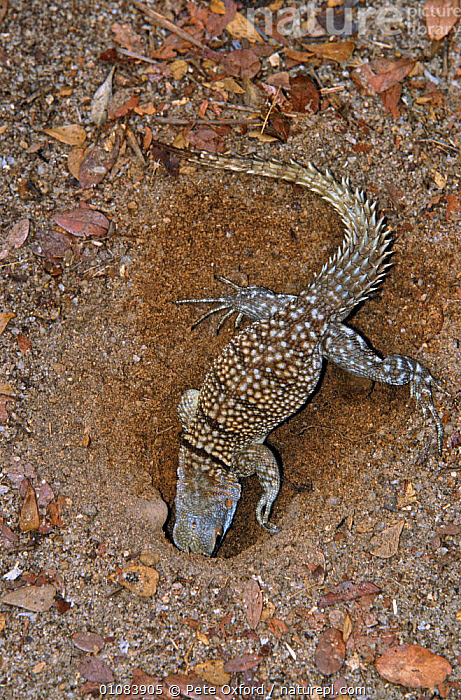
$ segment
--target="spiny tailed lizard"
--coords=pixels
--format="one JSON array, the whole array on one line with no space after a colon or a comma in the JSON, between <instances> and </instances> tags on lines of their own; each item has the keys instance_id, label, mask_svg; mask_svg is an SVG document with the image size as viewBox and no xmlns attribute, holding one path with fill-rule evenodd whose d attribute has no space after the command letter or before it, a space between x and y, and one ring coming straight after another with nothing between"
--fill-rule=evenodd
<instances>
[{"instance_id":1,"label":"spiny tailed lizard","mask_svg":"<svg viewBox=\"0 0 461 700\"><path fill-rule=\"evenodd\" d=\"M279 530L268 518L280 487L279 467L272 452L264 443L270 432L304 405L318 383L323 361L330 360L353 374L393 385L410 384L411 393L426 415L429 409L437 429L438 445L442 450L443 426L432 401L432 386L439 386L429 371L415 359L400 355L390 355L382 359L373 352L361 336L342 323L357 305L368 297L384 277L388 268L390 233L382 218L376 217L376 204L369 202L363 192L351 190L347 178L337 183L329 171L323 174L312 165L213 155L205 152L174 151L188 161L216 168L281 179L304 186L321 196L337 211L345 227L345 236L342 244L304 291L297 296L280 294L262 287L237 288L236 293L217 299L188 299L179 303L217 302L219 309L254 321L234 336L214 361L199 390L186 391L180 401L178 410L183 429L179 458L174 543L182 550L212 557L230 526L241 494L239 479L257 473L263 492L256 508L256 519L269 533Z\"/></svg>"}]
</instances>

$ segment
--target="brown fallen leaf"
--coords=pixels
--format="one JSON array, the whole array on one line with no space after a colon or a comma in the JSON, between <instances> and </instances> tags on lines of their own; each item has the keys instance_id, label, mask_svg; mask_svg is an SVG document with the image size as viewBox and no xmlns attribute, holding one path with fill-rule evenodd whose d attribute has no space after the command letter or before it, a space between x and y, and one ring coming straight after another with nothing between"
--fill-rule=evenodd
<instances>
[{"instance_id":1,"label":"brown fallen leaf","mask_svg":"<svg viewBox=\"0 0 461 700\"><path fill-rule=\"evenodd\" d=\"M0 0L0 23L5 18L8 7L8 0Z\"/></svg>"},{"instance_id":2,"label":"brown fallen leaf","mask_svg":"<svg viewBox=\"0 0 461 700\"><path fill-rule=\"evenodd\" d=\"M201 128L194 132L190 132L188 136L190 143L196 148L200 150L205 150L211 153L222 153L225 149L224 141L216 131L210 128Z\"/></svg>"},{"instance_id":3,"label":"brown fallen leaf","mask_svg":"<svg viewBox=\"0 0 461 700\"><path fill-rule=\"evenodd\" d=\"M78 670L81 675L89 681L95 682L101 684L111 683L114 679L113 673L109 666L102 660L96 657L87 657L80 662L78 666Z\"/></svg>"},{"instance_id":4,"label":"brown fallen leaf","mask_svg":"<svg viewBox=\"0 0 461 700\"><path fill-rule=\"evenodd\" d=\"M460 16L459 7L459 0L427 0L424 7L424 14L429 37L435 41L439 41L448 34L458 21Z\"/></svg>"},{"instance_id":5,"label":"brown fallen leaf","mask_svg":"<svg viewBox=\"0 0 461 700\"><path fill-rule=\"evenodd\" d=\"M305 114L307 110L314 113L317 113L320 107L320 93L316 85L311 79L304 75L298 75L294 77L290 77L292 107L293 111Z\"/></svg>"},{"instance_id":6,"label":"brown fallen leaf","mask_svg":"<svg viewBox=\"0 0 461 700\"><path fill-rule=\"evenodd\" d=\"M397 553L400 539L401 533L406 522L402 520L371 538L369 550L371 554L378 557L385 558L389 558Z\"/></svg>"},{"instance_id":7,"label":"brown fallen leaf","mask_svg":"<svg viewBox=\"0 0 461 700\"><path fill-rule=\"evenodd\" d=\"M74 634L73 634L71 638L74 645L79 649L86 652L91 653L96 653L100 651L104 647L105 643L104 638L98 634L94 633L84 632L79 632Z\"/></svg>"},{"instance_id":8,"label":"brown fallen leaf","mask_svg":"<svg viewBox=\"0 0 461 700\"><path fill-rule=\"evenodd\" d=\"M243 591L243 600L245 607L245 613L248 624L251 629L256 629L261 617L263 605L263 595L259 583L254 579L250 579L245 585Z\"/></svg>"},{"instance_id":9,"label":"brown fallen leaf","mask_svg":"<svg viewBox=\"0 0 461 700\"><path fill-rule=\"evenodd\" d=\"M61 516L67 505L67 499L63 494L59 494L58 496L47 505L47 513L51 523L52 527L63 527L64 523Z\"/></svg>"},{"instance_id":10,"label":"brown fallen leaf","mask_svg":"<svg viewBox=\"0 0 461 700\"><path fill-rule=\"evenodd\" d=\"M144 39L138 34L129 23L121 24L116 22L110 27L114 35L114 40L124 48L134 53L143 54L144 50Z\"/></svg>"},{"instance_id":11,"label":"brown fallen leaf","mask_svg":"<svg viewBox=\"0 0 461 700\"><path fill-rule=\"evenodd\" d=\"M242 655L231 659L224 664L224 670L230 672L236 672L245 671L250 669L255 668L260 664L263 659L263 655L251 654L244 654Z\"/></svg>"},{"instance_id":12,"label":"brown fallen leaf","mask_svg":"<svg viewBox=\"0 0 461 700\"><path fill-rule=\"evenodd\" d=\"M17 336L17 343L19 348L22 355L26 355L30 352L32 348L32 344L29 338L20 332Z\"/></svg>"},{"instance_id":13,"label":"brown fallen leaf","mask_svg":"<svg viewBox=\"0 0 461 700\"><path fill-rule=\"evenodd\" d=\"M241 39L246 39L251 43L263 42L262 36L256 30L254 25L241 13L236 13L233 19L229 22L227 24L225 28L234 38Z\"/></svg>"},{"instance_id":14,"label":"brown fallen leaf","mask_svg":"<svg viewBox=\"0 0 461 700\"><path fill-rule=\"evenodd\" d=\"M378 94L387 90L394 85L401 82L410 73L417 61L407 58L403 58L397 60L379 59L359 66L351 74L355 82L371 94Z\"/></svg>"},{"instance_id":15,"label":"brown fallen leaf","mask_svg":"<svg viewBox=\"0 0 461 700\"><path fill-rule=\"evenodd\" d=\"M59 231L36 231L32 247L33 252L40 257L52 262L57 262L66 257L67 254L71 252L71 236Z\"/></svg>"},{"instance_id":16,"label":"brown fallen leaf","mask_svg":"<svg viewBox=\"0 0 461 700\"><path fill-rule=\"evenodd\" d=\"M177 686L174 690L173 696L177 698L177 688L180 689L181 694L194 700L203 700L203 696L206 695L208 700L224 700L227 698L233 699L235 695L231 694L223 693L219 687L215 688L215 693L211 693L209 689L205 694L204 690L204 686L208 684L195 674L191 673L187 674L176 673L168 675L162 682L168 687Z\"/></svg>"},{"instance_id":17,"label":"brown fallen leaf","mask_svg":"<svg viewBox=\"0 0 461 700\"><path fill-rule=\"evenodd\" d=\"M250 49L237 49L228 53L223 64L224 67L229 74L235 77L240 78L247 77L251 79L258 74L261 68L261 62L257 55Z\"/></svg>"},{"instance_id":18,"label":"brown fallen leaf","mask_svg":"<svg viewBox=\"0 0 461 700\"><path fill-rule=\"evenodd\" d=\"M56 588L52 584L47 584L42 586L23 586L8 593L0 599L1 602L28 610L34 612L43 612L50 609L53 605L56 592Z\"/></svg>"},{"instance_id":19,"label":"brown fallen leaf","mask_svg":"<svg viewBox=\"0 0 461 700\"><path fill-rule=\"evenodd\" d=\"M0 252L0 260L4 259L12 248L17 249L21 247L27 238L30 230L30 223L29 219L21 219L11 227L5 241L4 247Z\"/></svg>"},{"instance_id":20,"label":"brown fallen leaf","mask_svg":"<svg viewBox=\"0 0 461 700\"><path fill-rule=\"evenodd\" d=\"M386 90L380 93L380 98L383 105L392 115L396 119L400 119L400 114L399 103L402 92L402 87L401 83L397 83Z\"/></svg>"},{"instance_id":21,"label":"brown fallen leaf","mask_svg":"<svg viewBox=\"0 0 461 700\"><path fill-rule=\"evenodd\" d=\"M85 154L85 149L78 147L74 147L68 155L67 164L68 169L72 176L77 180L79 179L79 174L81 165L83 161Z\"/></svg>"},{"instance_id":22,"label":"brown fallen leaf","mask_svg":"<svg viewBox=\"0 0 461 700\"><path fill-rule=\"evenodd\" d=\"M70 125L66 125L49 129L44 129L43 132L59 141L72 146L81 146L86 139L86 132L79 124L72 124Z\"/></svg>"},{"instance_id":23,"label":"brown fallen leaf","mask_svg":"<svg viewBox=\"0 0 461 700\"><path fill-rule=\"evenodd\" d=\"M448 661L444 658L419 645L404 644L400 646L395 646L388 649L376 662L378 673L388 681L412 688L433 688L444 682L447 675L451 672L452 668Z\"/></svg>"},{"instance_id":24,"label":"brown fallen leaf","mask_svg":"<svg viewBox=\"0 0 461 700\"><path fill-rule=\"evenodd\" d=\"M112 120L114 120L125 116L136 108L138 104L140 99L140 95L134 95L127 100L121 104L114 106L113 105L108 107L108 117Z\"/></svg>"},{"instance_id":25,"label":"brown fallen leaf","mask_svg":"<svg viewBox=\"0 0 461 700\"><path fill-rule=\"evenodd\" d=\"M54 221L66 231L74 236L83 237L103 237L107 235L110 225L110 221L105 215L98 211L81 207L77 207L55 214L53 217Z\"/></svg>"},{"instance_id":26,"label":"brown fallen leaf","mask_svg":"<svg viewBox=\"0 0 461 700\"><path fill-rule=\"evenodd\" d=\"M28 484L23 504L21 508L19 519L19 526L21 531L25 532L39 529L40 520L35 492L34 488Z\"/></svg>"},{"instance_id":27,"label":"brown fallen leaf","mask_svg":"<svg viewBox=\"0 0 461 700\"><path fill-rule=\"evenodd\" d=\"M362 596L369 595L376 595L381 592L381 589L373 583L365 581L356 584L351 581L346 581L339 584L321 598L318 603L318 607L321 608L327 607L331 605L336 605L341 602L345 602L356 599Z\"/></svg>"},{"instance_id":28,"label":"brown fallen leaf","mask_svg":"<svg viewBox=\"0 0 461 700\"><path fill-rule=\"evenodd\" d=\"M15 318L16 314L13 312L0 312L0 336L5 330L7 325L12 318Z\"/></svg>"},{"instance_id":29,"label":"brown fallen leaf","mask_svg":"<svg viewBox=\"0 0 461 700\"><path fill-rule=\"evenodd\" d=\"M112 168L116 162L120 146L120 139L117 137L111 152L107 152L101 146L93 146L85 156L80 167L79 176L79 182L82 188L86 189L100 183Z\"/></svg>"},{"instance_id":30,"label":"brown fallen leaf","mask_svg":"<svg viewBox=\"0 0 461 700\"><path fill-rule=\"evenodd\" d=\"M280 640L283 634L288 632L289 628L284 621L272 617L267 620L266 624L269 630L276 638Z\"/></svg>"},{"instance_id":31,"label":"brown fallen leaf","mask_svg":"<svg viewBox=\"0 0 461 700\"><path fill-rule=\"evenodd\" d=\"M151 567L140 564L132 564L110 575L111 580L123 586L132 592L144 597L148 597L152 596L156 593L159 576L158 572Z\"/></svg>"},{"instance_id":32,"label":"brown fallen leaf","mask_svg":"<svg viewBox=\"0 0 461 700\"><path fill-rule=\"evenodd\" d=\"M4 518L0 515L0 536L4 538L7 542L11 543L15 543L19 540L19 535L11 530L11 528L4 522Z\"/></svg>"},{"instance_id":33,"label":"brown fallen leaf","mask_svg":"<svg viewBox=\"0 0 461 700\"><path fill-rule=\"evenodd\" d=\"M324 675L330 675L337 672L344 663L346 648L342 633L339 629L330 628L321 634L315 652L315 665Z\"/></svg>"},{"instance_id":34,"label":"brown fallen leaf","mask_svg":"<svg viewBox=\"0 0 461 700\"><path fill-rule=\"evenodd\" d=\"M224 669L224 661L220 660L212 660L197 664L194 668L194 672L204 680L214 686L221 686L229 684L231 676Z\"/></svg>"},{"instance_id":35,"label":"brown fallen leaf","mask_svg":"<svg viewBox=\"0 0 461 700\"><path fill-rule=\"evenodd\" d=\"M336 42L330 42L315 44L303 45L304 51L299 51L288 48L284 50L287 57L299 63L303 63L315 56L328 60L333 60L340 62L349 60L355 48L355 41L338 41Z\"/></svg>"}]
</instances>

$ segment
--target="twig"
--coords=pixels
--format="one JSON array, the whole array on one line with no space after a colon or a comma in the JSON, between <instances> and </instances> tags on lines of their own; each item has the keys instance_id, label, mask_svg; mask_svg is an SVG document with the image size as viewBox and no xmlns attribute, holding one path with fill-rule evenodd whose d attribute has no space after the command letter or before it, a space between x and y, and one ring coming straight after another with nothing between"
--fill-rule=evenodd
<instances>
[{"instance_id":1,"label":"twig","mask_svg":"<svg viewBox=\"0 0 461 700\"><path fill-rule=\"evenodd\" d=\"M152 20L154 24L170 31L186 41L196 46L202 50L210 50L204 44L186 31L176 26L162 15L149 7L145 5L137 0L131 0L132 4L145 14Z\"/></svg>"},{"instance_id":2,"label":"twig","mask_svg":"<svg viewBox=\"0 0 461 700\"><path fill-rule=\"evenodd\" d=\"M122 54L134 59L150 63L155 65L159 65L159 61L157 61L148 57L122 48L118 48L117 51Z\"/></svg>"},{"instance_id":3,"label":"twig","mask_svg":"<svg viewBox=\"0 0 461 700\"><path fill-rule=\"evenodd\" d=\"M254 120L248 119L222 119L216 120L194 119L185 119L162 117L157 117L153 114L151 118L161 123L176 125L187 125L192 123L196 124L216 126L225 125L246 125L255 126L255 122L259 119L255 118Z\"/></svg>"},{"instance_id":4,"label":"twig","mask_svg":"<svg viewBox=\"0 0 461 700\"><path fill-rule=\"evenodd\" d=\"M141 150L134 134L132 130L129 127L126 132L127 139L135 154L142 166L146 166L146 161Z\"/></svg>"}]
</instances>

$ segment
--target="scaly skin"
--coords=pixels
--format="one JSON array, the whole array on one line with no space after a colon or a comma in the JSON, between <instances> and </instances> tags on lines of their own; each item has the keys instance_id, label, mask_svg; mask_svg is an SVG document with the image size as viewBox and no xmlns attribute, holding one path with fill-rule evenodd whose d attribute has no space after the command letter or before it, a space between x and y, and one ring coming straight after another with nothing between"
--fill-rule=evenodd
<instances>
[{"instance_id":1,"label":"scaly skin","mask_svg":"<svg viewBox=\"0 0 461 700\"><path fill-rule=\"evenodd\" d=\"M253 322L235 335L216 359L206 375L200 390L189 390L182 398L178 409L183 428L179 460L174 542L182 550L209 556L214 554L230 525L241 494L239 479L257 473L263 492L256 509L256 518L262 527L274 533L278 529L269 522L270 511L279 491L279 469L274 456L264 442L273 429L303 406L318 383L323 361L330 360L356 375L395 385L410 384L411 393L426 415L428 409L436 425L440 451L443 438L442 424L433 404L432 386L438 386L431 373L413 358L393 354L382 359L371 350L362 337L342 323L358 303L366 299L383 279L388 265L390 234L383 220L376 217L374 203L370 203L362 192L351 189L347 180L337 182L329 172L322 174L311 163L305 166L237 157L216 156L204 152L174 151L189 161L212 167L285 180L304 186L320 195L338 212L345 226L345 236L342 244L304 291L297 296L278 294L261 287L237 289L236 293L216 300L218 310L226 311L226 318L235 311L239 320L245 315ZM180 300L193 303L214 300Z\"/></svg>"}]
</instances>

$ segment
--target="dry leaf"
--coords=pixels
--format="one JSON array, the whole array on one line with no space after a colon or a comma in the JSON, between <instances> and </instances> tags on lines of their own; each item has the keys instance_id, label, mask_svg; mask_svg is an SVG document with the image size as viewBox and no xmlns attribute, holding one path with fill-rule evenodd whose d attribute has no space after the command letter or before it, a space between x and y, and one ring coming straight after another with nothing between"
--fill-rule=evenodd
<instances>
[{"instance_id":1,"label":"dry leaf","mask_svg":"<svg viewBox=\"0 0 461 700\"><path fill-rule=\"evenodd\" d=\"M261 68L261 62L258 56L250 49L237 49L228 53L225 60L223 61L223 65L227 72L232 75L239 78L245 77L252 78L258 74Z\"/></svg>"},{"instance_id":2,"label":"dry leaf","mask_svg":"<svg viewBox=\"0 0 461 700\"><path fill-rule=\"evenodd\" d=\"M81 146L86 139L86 132L79 124L72 124L59 127L43 130L45 133L59 141L74 146Z\"/></svg>"},{"instance_id":3,"label":"dry leaf","mask_svg":"<svg viewBox=\"0 0 461 700\"><path fill-rule=\"evenodd\" d=\"M3 517L0 516L0 534L7 542L14 543L18 541L19 537L17 533L13 532L9 526L5 523Z\"/></svg>"},{"instance_id":4,"label":"dry leaf","mask_svg":"<svg viewBox=\"0 0 461 700\"><path fill-rule=\"evenodd\" d=\"M91 121L99 127L107 120L107 108L112 95L112 80L115 69L115 67L113 67L107 76L105 80L96 91L93 97L91 105Z\"/></svg>"},{"instance_id":5,"label":"dry leaf","mask_svg":"<svg viewBox=\"0 0 461 700\"><path fill-rule=\"evenodd\" d=\"M169 675L163 679L163 683L167 688L166 695L170 698L178 697L178 688L183 696L197 700L203 700L203 696L207 696L207 700L234 700L235 695L223 693L219 687L207 687L207 683L194 673L185 674L177 673ZM175 686L171 693L169 691L170 686Z\"/></svg>"},{"instance_id":6,"label":"dry leaf","mask_svg":"<svg viewBox=\"0 0 461 700\"><path fill-rule=\"evenodd\" d=\"M0 335L4 332L7 325L10 320L16 316L16 314L12 312L0 312Z\"/></svg>"},{"instance_id":7,"label":"dry leaf","mask_svg":"<svg viewBox=\"0 0 461 700\"><path fill-rule=\"evenodd\" d=\"M20 332L17 336L17 343L19 348L22 355L26 355L27 354L31 351L32 345L31 341L28 337L21 333Z\"/></svg>"},{"instance_id":8,"label":"dry leaf","mask_svg":"<svg viewBox=\"0 0 461 700\"><path fill-rule=\"evenodd\" d=\"M47 231L49 232L37 231L34 240L32 247L33 252L40 257L42 257L52 262L56 262L60 259L64 258L71 249L71 237L63 232L57 231Z\"/></svg>"},{"instance_id":9,"label":"dry leaf","mask_svg":"<svg viewBox=\"0 0 461 700\"><path fill-rule=\"evenodd\" d=\"M446 185L448 179L446 175L443 175L437 171L433 170L431 171L434 176L434 180L436 185L439 189L443 189Z\"/></svg>"},{"instance_id":10,"label":"dry leaf","mask_svg":"<svg viewBox=\"0 0 461 700\"><path fill-rule=\"evenodd\" d=\"M397 60L393 60L381 59L363 64L353 71L351 75L355 82L365 89L371 94L378 94L387 90L394 85L401 82L412 70L416 62L411 59L404 58Z\"/></svg>"},{"instance_id":11,"label":"dry leaf","mask_svg":"<svg viewBox=\"0 0 461 700\"><path fill-rule=\"evenodd\" d=\"M0 260L4 259L8 254L11 248L18 249L26 240L30 230L30 221L27 219L21 219L12 226L7 235L5 242L5 247L0 252Z\"/></svg>"},{"instance_id":12,"label":"dry leaf","mask_svg":"<svg viewBox=\"0 0 461 700\"><path fill-rule=\"evenodd\" d=\"M289 629L285 622L276 618L269 618L266 623L269 631L273 633L276 638L280 640L283 633L289 632Z\"/></svg>"},{"instance_id":13,"label":"dry leaf","mask_svg":"<svg viewBox=\"0 0 461 700\"><path fill-rule=\"evenodd\" d=\"M341 602L345 602L356 599L362 596L369 595L376 595L381 592L381 589L373 583L365 581L355 584L351 581L346 581L336 586L329 592L322 596L318 603L318 607L322 608L337 604Z\"/></svg>"},{"instance_id":14,"label":"dry leaf","mask_svg":"<svg viewBox=\"0 0 461 700\"><path fill-rule=\"evenodd\" d=\"M154 595L156 591L159 578L159 574L155 569L139 564L133 564L122 569L119 569L117 573L109 575L111 579L125 587L132 592L145 597L149 597Z\"/></svg>"},{"instance_id":15,"label":"dry leaf","mask_svg":"<svg viewBox=\"0 0 461 700\"><path fill-rule=\"evenodd\" d=\"M97 653L104 647L105 643L104 639L98 634L94 633L82 632L74 633L71 638L74 645L79 649L86 652L91 653Z\"/></svg>"},{"instance_id":16,"label":"dry leaf","mask_svg":"<svg viewBox=\"0 0 461 700\"><path fill-rule=\"evenodd\" d=\"M40 520L35 492L32 486L29 484L26 491L23 504L21 508L19 519L19 526L21 531L25 532L39 529Z\"/></svg>"},{"instance_id":17,"label":"dry leaf","mask_svg":"<svg viewBox=\"0 0 461 700\"><path fill-rule=\"evenodd\" d=\"M263 655L251 654L245 654L238 657L231 659L224 664L224 671L235 672L245 671L256 667L260 664L263 659Z\"/></svg>"},{"instance_id":18,"label":"dry leaf","mask_svg":"<svg viewBox=\"0 0 461 700\"><path fill-rule=\"evenodd\" d=\"M114 107L113 106L108 108L108 117L113 120L122 117L126 116L129 112L134 110L137 106L140 99L140 95L133 95L127 100L125 102Z\"/></svg>"},{"instance_id":19,"label":"dry leaf","mask_svg":"<svg viewBox=\"0 0 461 700\"><path fill-rule=\"evenodd\" d=\"M380 93L380 98L383 105L392 115L396 119L400 119L400 114L399 103L402 92L402 87L401 83L397 83L386 90Z\"/></svg>"},{"instance_id":20,"label":"dry leaf","mask_svg":"<svg viewBox=\"0 0 461 700\"><path fill-rule=\"evenodd\" d=\"M389 681L411 688L433 688L444 682L447 675L451 672L452 668L446 659L418 645L404 644L405 645L390 647L376 662L376 667L380 675Z\"/></svg>"},{"instance_id":21,"label":"dry leaf","mask_svg":"<svg viewBox=\"0 0 461 700\"><path fill-rule=\"evenodd\" d=\"M183 59L178 59L169 64L169 68L171 72L172 77L176 80L180 80L182 78L187 74L188 70L188 63Z\"/></svg>"},{"instance_id":22,"label":"dry leaf","mask_svg":"<svg viewBox=\"0 0 461 700\"><path fill-rule=\"evenodd\" d=\"M91 657L87 657L80 662L78 668L81 675L88 680L101 684L111 683L114 679L114 675L109 667L105 662L98 658Z\"/></svg>"},{"instance_id":23,"label":"dry leaf","mask_svg":"<svg viewBox=\"0 0 461 700\"><path fill-rule=\"evenodd\" d=\"M245 90L231 77L227 77L222 80L216 81L209 86L212 88L218 88L234 94L245 94Z\"/></svg>"},{"instance_id":24,"label":"dry leaf","mask_svg":"<svg viewBox=\"0 0 461 700\"><path fill-rule=\"evenodd\" d=\"M61 212L53 216L54 221L66 231L74 236L83 237L103 237L107 235L110 226L110 222L105 215L98 211L81 207L75 208Z\"/></svg>"},{"instance_id":25,"label":"dry leaf","mask_svg":"<svg viewBox=\"0 0 461 700\"><path fill-rule=\"evenodd\" d=\"M343 638L344 642L347 642L352 632L353 625L351 617L348 611L345 616L342 631Z\"/></svg>"},{"instance_id":26,"label":"dry leaf","mask_svg":"<svg viewBox=\"0 0 461 700\"><path fill-rule=\"evenodd\" d=\"M333 60L340 62L349 60L355 48L355 41L338 41L336 42L327 42L319 44L314 43L307 45L303 45L304 51L299 51L288 48L284 50L287 57L297 62L302 63L308 60L312 60L313 55L317 56L326 60Z\"/></svg>"},{"instance_id":27,"label":"dry leaf","mask_svg":"<svg viewBox=\"0 0 461 700\"><path fill-rule=\"evenodd\" d=\"M342 632L334 628L330 628L321 634L315 652L315 665L323 674L328 675L335 673L340 669L344 662L346 650L345 644L343 638Z\"/></svg>"},{"instance_id":28,"label":"dry leaf","mask_svg":"<svg viewBox=\"0 0 461 700\"><path fill-rule=\"evenodd\" d=\"M207 662L197 664L194 668L194 672L204 680L215 686L221 686L229 684L230 680L230 675L224 669L224 661L220 660L212 660Z\"/></svg>"},{"instance_id":29,"label":"dry leaf","mask_svg":"<svg viewBox=\"0 0 461 700\"><path fill-rule=\"evenodd\" d=\"M100 183L112 168L116 162L120 146L120 140L116 138L112 151L108 152L99 146L94 146L85 156L82 162L79 173L79 182L82 188L86 189Z\"/></svg>"},{"instance_id":30,"label":"dry leaf","mask_svg":"<svg viewBox=\"0 0 461 700\"><path fill-rule=\"evenodd\" d=\"M114 34L114 40L124 48L135 53L142 54L144 50L144 42L141 36L140 37L128 23L120 24L116 22L111 27L111 29Z\"/></svg>"},{"instance_id":31,"label":"dry leaf","mask_svg":"<svg viewBox=\"0 0 461 700\"><path fill-rule=\"evenodd\" d=\"M67 500L65 496L61 494L59 494L56 499L52 500L47 506L47 512L50 519L51 525L54 527L63 527L64 525L61 517L64 510L64 508L67 504Z\"/></svg>"},{"instance_id":32,"label":"dry leaf","mask_svg":"<svg viewBox=\"0 0 461 700\"><path fill-rule=\"evenodd\" d=\"M56 589L52 584L47 584L42 586L23 586L8 593L0 599L1 602L35 612L43 612L50 609L54 602L54 598L56 594Z\"/></svg>"},{"instance_id":33,"label":"dry leaf","mask_svg":"<svg viewBox=\"0 0 461 700\"><path fill-rule=\"evenodd\" d=\"M224 142L217 132L210 128L201 128L194 132L190 132L189 137L190 143L196 148L200 150L205 150L215 154L223 152L225 149Z\"/></svg>"},{"instance_id":34,"label":"dry leaf","mask_svg":"<svg viewBox=\"0 0 461 700\"><path fill-rule=\"evenodd\" d=\"M245 585L243 592L243 599L246 608L245 612L247 621L251 629L256 629L261 617L263 602L263 598L261 589L257 581L251 578Z\"/></svg>"},{"instance_id":35,"label":"dry leaf","mask_svg":"<svg viewBox=\"0 0 461 700\"><path fill-rule=\"evenodd\" d=\"M246 39L251 43L263 42L262 38L257 31L252 23L242 14L237 12L233 20L227 24L225 28L234 38L241 39Z\"/></svg>"},{"instance_id":36,"label":"dry leaf","mask_svg":"<svg viewBox=\"0 0 461 700\"><path fill-rule=\"evenodd\" d=\"M8 7L8 0L0 0L0 23L5 18Z\"/></svg>"},{"instance_id":37,"label":"dry leaf","mask_svg":"<svg viewBox=\"0 0 461 700\"><path fill-rule=\"evenodd\" d=\"M269 143L274 142L280 140L275 137L267 135L267 134L252 130L253 131L251 131L247 133L247 137L251 138L255 138L261 142L264 143Z\"/></svg>"},{"instance_id":38,"label":"dry leaf","mask_svg":"<svg viewBox=\"0 0 461 700\"><path fill-rule=\"evenodd\" d=\"M78 147L74 147L68 155L67 167L72 176L77 180L79 179L79 174L81 165L83 161L85 153L85 149Z\"/></svg>"},{"instance_id":39,"label":"dry leaf","mask_svg":"<svg viewBox=\"0 0 461 700\"><path fill-rule=\"evenodd\" d=\"M383 558L389 558L397 553L399 544L400 536L405 523L404 521L399 521L398 523L384 530L371 538L369 552L374 555Z\"/></svg>"},{"instance_id":40,"label":"dry leaf","mask_svg":"<svg viewBox=\"0 0 461 700\"><path fill-rule=\"evenodd\" d=\"M290 77L292 107L293 111L305 114L307 110L314 113L318 112L320 105L320 93L314 82L306 76L302 75L298 75L294 77Z\"/></svg>"},{"instance_id":41,"label":"dry leaf","mask_svg":"<svg viewBox=\"0 0 461 700\"><path fill-rule=\"evenodd\" d=\"M430 38L435 41L439 41L448 34L460 18L459 7L459 0L427 0L425 4L424 11L428 33Z\"/></svg>"}]
</instances>

